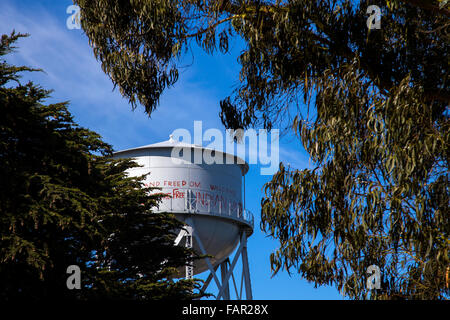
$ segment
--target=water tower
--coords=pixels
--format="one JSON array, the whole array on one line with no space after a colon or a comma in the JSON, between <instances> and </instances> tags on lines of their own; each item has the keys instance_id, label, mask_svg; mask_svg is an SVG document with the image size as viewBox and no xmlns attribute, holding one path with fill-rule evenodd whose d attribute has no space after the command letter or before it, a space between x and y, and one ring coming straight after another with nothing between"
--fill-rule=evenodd
<instances>
[{"instance_id":1,"label":"water tower","mask_svg":"<svg viewBox=\"0 0 450 320\"><path fill-rule=\"evenodd\" d=\"M209 270L209 274L202 289L203 293L213 279L219 290L216 299L230 299L230 286L231 278L238 299L243 298L242 289L244 284L246 299L251 300L252 294L247 251L247 239L253 232L253 215L245 209L245 176L249 168L247 163L237 156L196 145L179 142L170 137L167 141L120 151L114 153L115 158L132 158L143 167L130 169L129 174L135 176L148 174L145 184L152 187L159 187L166 196L155 211L172 213L186 225L179 233L174 245L184 245L192 248L200 254L213 256L209 258L204 258L186 266L180 273L180 277L192 278L193 275ZM240 288L238 291L233 272L240 257L242 265ZM233 259L229 257L238 246Z\"/></svg>"}]
</instances>

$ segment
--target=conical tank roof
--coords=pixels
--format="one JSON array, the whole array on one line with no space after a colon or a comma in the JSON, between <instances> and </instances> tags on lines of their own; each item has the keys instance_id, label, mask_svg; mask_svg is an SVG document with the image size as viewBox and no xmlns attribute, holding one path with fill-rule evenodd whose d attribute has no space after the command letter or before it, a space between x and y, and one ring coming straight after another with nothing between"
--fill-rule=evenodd
<instances>
[{"instance_id":1,"label":"conical tank roof","mask_svg":"<svg viewBox=\"0 0 450 320\"><path fill-rule=\"evenodd\" d=\"M194 144L190 144L173 139L173 135L170 135L168 140L156 143L146 145L138 147L121 150L114 152L114 155L118 155L132 151L150 149L154 149L161 148L161 149L178 147L179 148L184 148L197 149L208 150L223 154L226 157L232 157L234 161L233 162L240 165L242 171L242 175L244 175L249 171L249 167L246 161L239 157L235 155L218 150L213 149L204 147L200 145Z\"/></svg>"}]
</instances>

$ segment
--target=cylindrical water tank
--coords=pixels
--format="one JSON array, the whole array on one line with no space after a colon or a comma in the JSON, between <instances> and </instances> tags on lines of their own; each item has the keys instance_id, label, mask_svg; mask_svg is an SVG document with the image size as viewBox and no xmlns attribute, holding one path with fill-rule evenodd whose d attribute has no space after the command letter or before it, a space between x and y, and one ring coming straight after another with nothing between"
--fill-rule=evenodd
<instances>
[{"instance_id":1,"label":"cylindrical water tank","mask_svg":"<svg viewBox=\"0 0 450 320\"><path fill-rule=\"evenodd\" d=\"M217 265L227 258L235 249L239 241L241 232L246 232L249 237L253 231L253 215L244 208L242 192L243 178L248 170L248 164L243 160L233 155L213 150L199 146L176 141L171 138L167 141L135 148L115 152L114 157L119 158L132 158L143 167L130 169L129 174L133 176L148 174L145 181L146 186L162 188L161 192L166 194L156 211L169 212L174 213L178 220L193 223L194 231L200 238L207 254L213 256L210 260L213 266ZM200 273L208 269L206 262L202 259L194 263L194 274ZM197 252L201 253L198 243L194 240L193 247Z\"/></svg>"}]
</instances>

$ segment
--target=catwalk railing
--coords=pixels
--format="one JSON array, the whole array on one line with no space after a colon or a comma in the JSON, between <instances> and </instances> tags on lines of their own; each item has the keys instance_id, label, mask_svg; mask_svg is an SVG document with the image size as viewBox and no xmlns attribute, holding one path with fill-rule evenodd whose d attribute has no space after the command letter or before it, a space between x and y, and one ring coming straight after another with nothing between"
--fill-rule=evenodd
<instances>
[{"instance_id":1,"label":"catwalk railing","mask_svg":"<svg viewBox=\"0 0 450 320\"><path fill-rule=\"evenodd\" d=\"M251 211L244 209L240 203L229 201L216 200L216 201L209 199L199 199L192 190L187 190L187 192L182 194L183 196L180 198L167 197L163 199L159 206L155 211L160 212L165 212L167 211L177 213L177 212L184 213L182 212L193 214L202 214L223 217L246 223L248 225L253 229L254 225L254 217Z\"/></svg>"}]
</instances>

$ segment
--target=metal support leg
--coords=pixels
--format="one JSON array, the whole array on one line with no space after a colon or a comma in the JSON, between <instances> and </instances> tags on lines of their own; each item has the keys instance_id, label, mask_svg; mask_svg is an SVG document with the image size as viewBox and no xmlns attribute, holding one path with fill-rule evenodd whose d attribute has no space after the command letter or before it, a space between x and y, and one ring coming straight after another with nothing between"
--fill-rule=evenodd
<instances>
[{"instance_id":1,"label":"metal support leg","mask_svg":"<svg viewBox=\"0 0 450 320\"><path fill-rule=\"evenodd\" d=\"M222 287L224 287L224 291L223 298L225 300L230 300L229 281L226 281L225 278L228 271L228 258L222 262L220 266L221 266L221 273Z\"/></svg>"},{"instance_id":2,"label":"metal support leg","mask_svg":"<svg viewBox=\"0 0 450 320\"><path fill-rule=\"evenodd\" d=\"M248 260L247 249L247 239L246 234L244 231L241 239L244 243L243 244L242 256L243 270L243 275L245 283L246 295L246 299L248 300L252 300L252 293L250 275Z\"/></svg>"}]
</instances>

